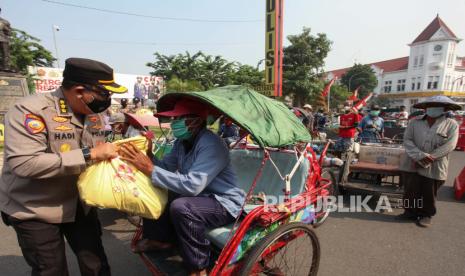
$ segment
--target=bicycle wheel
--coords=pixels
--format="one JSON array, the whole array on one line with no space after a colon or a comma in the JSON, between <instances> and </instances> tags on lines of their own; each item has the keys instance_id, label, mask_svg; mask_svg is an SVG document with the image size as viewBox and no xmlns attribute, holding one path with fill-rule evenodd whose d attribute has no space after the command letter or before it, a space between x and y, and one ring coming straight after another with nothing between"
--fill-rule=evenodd
<instances>
[{"instance_id":1,"label":"bicycle wheel","mask_svg":"<svg viewBox=\"0 0 465 276\"><path fill-rule=\"evenodd\" d=\"M321 253L318 239L315 233L309 225L300 222L283 225L267 236L258 244L253 248L246 259L239 275L290 275L294 276L307 275L313 276L317 275Z\"/></svg>"},{"instance_id":2,"label":"bicycle wheel","mask_svg":"<svg viewBox=\"0 0 465 276\"><path fill-rule=\"evenodd\" d=\"M324 168L322 171L321 178L330 179L332 183L331 184L328 188L329 194L329 196L338 196L339 194L339 189L337 181L333 171L332 172L330 168ZM325 221L329 215L329 210L327 206L322 206L322 211L316 214L317 217L314 222L313 225L315 228L321 226ZM326 200L322 199L323 204L327 202Z\"/></svg>"}]
</instances>

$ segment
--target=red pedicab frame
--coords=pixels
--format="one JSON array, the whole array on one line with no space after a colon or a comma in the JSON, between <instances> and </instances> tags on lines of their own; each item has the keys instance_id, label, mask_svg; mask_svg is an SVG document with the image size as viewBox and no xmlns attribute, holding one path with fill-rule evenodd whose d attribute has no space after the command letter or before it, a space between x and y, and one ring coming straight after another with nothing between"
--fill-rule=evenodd
<instances>
[{"instance_id":1,"label":"red pedicab frame","mask_svg":"<svg viewBox=\"0 0 465 276\"><path fill-rule=\"evenodd\" d=\"M322 166L329 144L326 144L320 158L316 155L308 142L302 151L299 151L297 145L294 149L299 158L294 169L302 162L303 158L307 158L309 162L309 170L305 185L305 191L291 198L289 179L285 182L284 193L285 199L283 203L274 205L265 204L255 208L241 221L238 227L229 237L228 241L221 251L209 275L236 275L240 272L244 273L255 274L265 268L263 263L281 249L290 241L305 233L310 237L313 247L312 260L309 275L316 275L318 271L320 255L320 249L318 240L312 229L306 224L299 222L287 222L291 215L311 205L315 206L319 197L328 196L332 183L330 179L322 177ZM266 236L247 252L248 256L243 257L240 261L230 264L232 257L249 229L253 226L260 226L265 228L276 222L282 222L279 228ZM277 149L263 148L264 153L261 165L247 194L247 198L242 207L241 213L236 221L235 226L238 224L247 201L252 195L255 187L262 173L266 162L270 160L270 152ZM140 257L153 275L165 275L149 259L145 254L141 252ZM136 231L131 243L132 249L143 234L141 225ZM324 210L314 215L314 223L319 218L325 216L328 210ZM298 229L303 233L288 234L291 230ZM263 258L261 264L254 259ZM270 241L277 243L269 246ZM284 240L278 239L286 236Z\"/></svg>"}]
</instances>

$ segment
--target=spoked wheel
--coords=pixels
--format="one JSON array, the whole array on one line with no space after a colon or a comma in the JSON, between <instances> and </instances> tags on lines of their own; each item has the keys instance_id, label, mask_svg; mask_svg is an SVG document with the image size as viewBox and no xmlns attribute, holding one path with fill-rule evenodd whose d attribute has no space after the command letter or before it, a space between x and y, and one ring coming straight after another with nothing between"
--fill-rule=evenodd
<instances>
[{"instance_id":1,"label":"spoked wheel","mask_svg":"<svg viewBox=\"0 0 465 276\"><path fill-rule=\"evenodd\" d=\"M327 188L328 190L328 195L331 196L337 196L339 193L338 183L334 174L331 170L330 168L324 168L321 174L321 178L330 179L331 183L331 185ZM323 199L321 200L322 204L321 209L318 213L315 214L316 218L313 224L314 227L317 227L323 224L329 215L329 210L328 206L326 206L327 201Z\"/></svg>"},{"instance_id":2,"label":"spoked wheel","mask_svg":"<svg viewBox=\"0 0 465 276\"><path fill-rule=\"evenodd\" d=\"M266 237L252 249L242 268L240 275L271 275L275 276L286 275L298 276L302 275L317 275L320 258L320 247L318 239L315 233L309 225L302 223L292 223L283 225Z\"/></svg>"}]
</instances>

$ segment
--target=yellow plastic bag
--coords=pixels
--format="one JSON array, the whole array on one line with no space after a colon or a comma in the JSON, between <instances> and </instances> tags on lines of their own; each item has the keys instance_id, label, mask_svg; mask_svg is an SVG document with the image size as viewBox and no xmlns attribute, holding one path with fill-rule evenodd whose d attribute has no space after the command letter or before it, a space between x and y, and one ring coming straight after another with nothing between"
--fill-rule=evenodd
<instances>
[{"instance_id":1,"label":"yellow plastic bag","mask_svg":"<svg viewBox=\"0 0 465 276\"><path fill-rule=\"evenodd\" d=\"M117 209L133 215L138 215L146 218L157 219L162 213L167 201L167 191L153 186L150 179L131 165L123 161L119 158L115 158L109 161L103 161L89 166L80 176L78 182L78 187L81 199L88 205L103 208L108 208ZM148 140L144 137L139 136L114 142L114 144L119 145L126 143L131 143L144 152L147 150Z\"/></svg>"}]
</instances>

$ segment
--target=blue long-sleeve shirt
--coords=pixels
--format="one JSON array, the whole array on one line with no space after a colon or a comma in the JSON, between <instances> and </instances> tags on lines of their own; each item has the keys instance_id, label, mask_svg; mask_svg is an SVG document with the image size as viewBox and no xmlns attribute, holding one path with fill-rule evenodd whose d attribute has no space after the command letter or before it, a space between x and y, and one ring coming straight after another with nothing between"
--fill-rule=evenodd
<instances>
[{"instance_id":1,"label":"blue long-sleeve shirt","mask_svg":"<svg viewBox=\"0 0 465 276\"><path fill-rule=\"evenodd\" d=\"M152 175L152 184L163 187L183 196L214 196L232 216L237 217L245 198L245 194L243 190L238 187L236 175L231 164L228 149L222 139L207 129L203 129L196 137L191 148L187 153L184 144L179 140L175 141L172 151L161 160L154 159L155 166Z\"/></svg>"},{"instance_id":2,"label":"blue long-sleeve shirt","mask_svg":"<svg viewBox=\"0 0 465 276\"><path fill-rule=\"evenodd\" d=\"M380 117L372 117L368 115L363 118L359 124L359 128L361 128L362 132L360 133L359 138L361 138L363 142L379 142L380 137L384 131L384 120Z\"/></svg>"}]
</instances>

